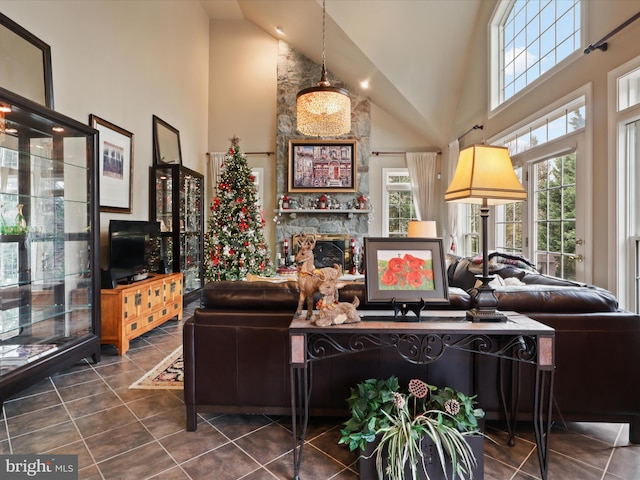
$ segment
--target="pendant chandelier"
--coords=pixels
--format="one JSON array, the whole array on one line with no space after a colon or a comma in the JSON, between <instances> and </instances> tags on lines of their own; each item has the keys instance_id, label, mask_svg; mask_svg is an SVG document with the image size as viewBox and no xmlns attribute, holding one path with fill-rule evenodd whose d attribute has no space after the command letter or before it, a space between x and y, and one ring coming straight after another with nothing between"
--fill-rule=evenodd
<instances>
[{"instance_id":1,"label":"pendant chandelier","mask_svg":"<svg viewBox=\"0 0 640 480\"><path fill-rule=\"evenodd\" d=\"M323 41L321 78L317 85L301 90L297 95L297 130L304 135L323 137L324 136L336 136L347 133L351 130L351 104L349 92L345 89L331 86L327 79L325 63L325 1L323 0Z\"/></svg>"}]
</instances>

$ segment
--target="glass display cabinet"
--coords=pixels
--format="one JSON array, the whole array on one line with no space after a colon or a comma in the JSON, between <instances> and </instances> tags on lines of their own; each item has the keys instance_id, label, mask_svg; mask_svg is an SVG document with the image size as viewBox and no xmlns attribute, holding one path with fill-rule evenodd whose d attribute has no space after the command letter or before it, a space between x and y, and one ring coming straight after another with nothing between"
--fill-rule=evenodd
<instances>
[{"instance_id":1,"label":"glass display cabinet","mask_svg":"<svg viewBox=\"0 0 640 480\"><path fill-rule=\"evenodd\" d=\"M85 125L0 88L0 403L25 388L90 356L96 363L100 358L99 305L99 245L99 215L97 205L95 162L97 131Z\"/></svg>"},{"instance_id":2,"label":"glass display cabinet","mask_svg":"<svg viewBox=\"0 0 640 480\"><path fill-rule=\"evenodd\" d=\"M150 206L151 206L150 219L159 222L162 236L162 247L169 269L183 274L183 288L185 304L198 297L203 281L203 267L204 197L204 176L179 164L165 164L151 167Z\"/></svg>"}]
</instances>

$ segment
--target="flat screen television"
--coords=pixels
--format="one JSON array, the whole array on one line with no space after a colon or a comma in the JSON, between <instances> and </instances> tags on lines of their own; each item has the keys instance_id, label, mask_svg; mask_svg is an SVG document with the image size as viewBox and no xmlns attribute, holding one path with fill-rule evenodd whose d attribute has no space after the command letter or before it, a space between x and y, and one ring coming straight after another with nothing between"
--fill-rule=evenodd
<instances>
[{"instance_id":1,"label":"flat screen television","mask_svg":"<svg viewBox=\"0 0 640 480\"><path fill-rule=\"evenodd\" d=\"M124 280L130 281L136 276L150 272L157 272L160 267L160 262L162 258L160 226L159 222L128 220L110 220L109 227L109 267L114 278L119 281Z\"/></svg>"}]
</instances>

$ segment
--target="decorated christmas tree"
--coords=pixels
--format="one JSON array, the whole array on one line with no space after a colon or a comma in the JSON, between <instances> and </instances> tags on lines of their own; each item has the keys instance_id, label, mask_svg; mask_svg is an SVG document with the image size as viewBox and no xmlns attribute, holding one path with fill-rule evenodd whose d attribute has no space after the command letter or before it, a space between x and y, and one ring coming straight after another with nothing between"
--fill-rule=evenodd
<instances>
[{"instance_id":1,"label":"decorated christmas tree","mask_svg":"<svg viewBox=\"0 0 640 480\"><path fill-rule=\"evenodd\" d=\"M229 280L240 280L249 274L262 275L271 275L273 270L268 248L265 242L263 231L265 220L259 207L256 203L256 194L253 175L239 146L239 139L234 137L225 159L217 186L217 195L211 204L207 231L205 235L205 277L206 281Z\"/></svg>"}]
</instances>

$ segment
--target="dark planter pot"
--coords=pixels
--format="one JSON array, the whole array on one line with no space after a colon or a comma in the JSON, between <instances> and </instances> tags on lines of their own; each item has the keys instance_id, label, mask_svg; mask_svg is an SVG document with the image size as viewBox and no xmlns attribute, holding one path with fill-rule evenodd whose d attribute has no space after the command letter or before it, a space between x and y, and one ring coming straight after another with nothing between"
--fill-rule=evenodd
<instances>
[{"instance_id":1,"label":"dark planter pot","mask_svg":"<svg viewBox=\"0 0 640 480\"><path fill-rule=\"evenodd\" d=\"M430 438L426 437L422 441L421 445L424 456L427 471L430 480L439 480L452 479L452 466L448 461L447 466L447 477L444 473L438 457L436 448ZM360 480L378 480L378 476L376 468L376 460L374 451L378 443L369 443L367 448L359 459L359 476ZM466 438L476 459L477 463L476 467L473 471L473 476L474 480L482 480L484 476L484 437L481 435L471 435ZM417 470L417 478L421 480L426 480L427 478L419 462ZM408 465L405 469L405 480L411 480L411 470ZM398 480L396 479L390 479L385 475L384 480Z\"/></svg>"}]
</instances>

